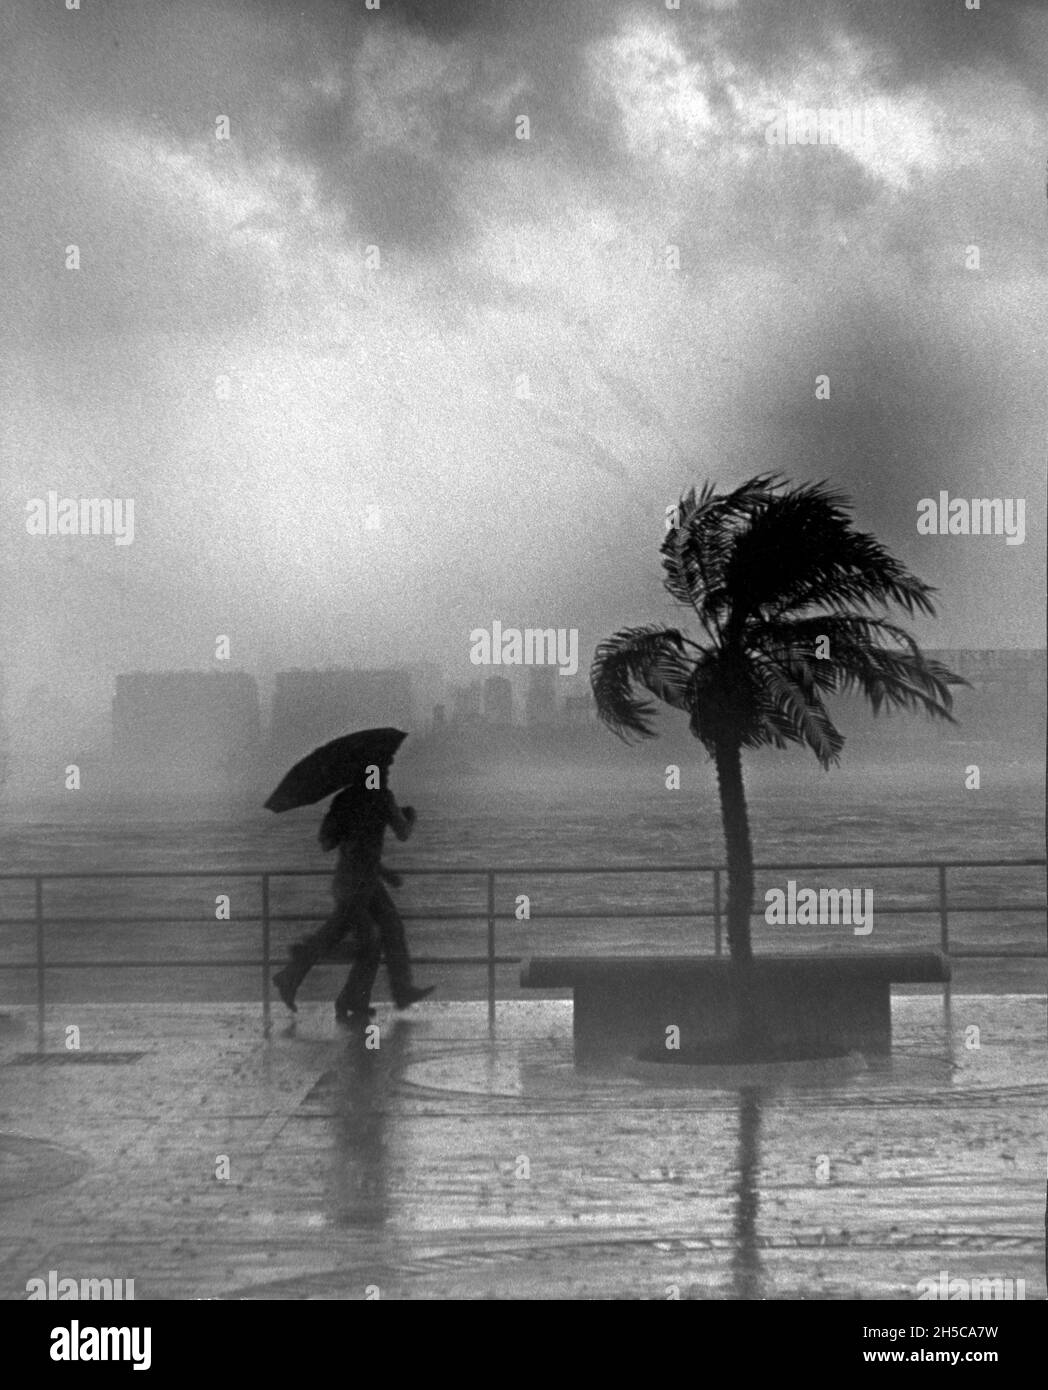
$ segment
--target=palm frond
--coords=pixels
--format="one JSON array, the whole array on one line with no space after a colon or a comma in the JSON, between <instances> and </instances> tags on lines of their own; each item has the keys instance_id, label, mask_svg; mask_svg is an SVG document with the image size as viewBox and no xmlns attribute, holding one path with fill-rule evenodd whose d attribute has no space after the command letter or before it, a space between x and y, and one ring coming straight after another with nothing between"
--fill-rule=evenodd
<instances>
[{"instance_id":1,"label":"palm frond","mask_svg":"<svg viewBox=\"0 0 1048 1390\"><path fill-rule=\"evenodd\" d=\"M590 669L590 681L600 719L626 741L631 734L640 737L651 737L655 734L650 722L655 710L653 703L637 695L634 690L638 685L673 707L688 709L688 686L694 661L686 653L687 641L678 630L655 624L623 630L598 645Z\"/></svg>"},{"instance_id":2,"label":"palm frond","mask_svg":"<svg viewBox=\"0 0 1048 1390\"><path fill-rule=\"evenodd\" d=\"M853 529L850 502L822 481L793 487L779 475L767 472L721 494L710 483L682 495L678 517L661 544L664 587L677 602L695 610L708 640L704 647L691 642L676 629L655 625L624 630L597 648L590 674L600 718L620 736L652 737L654 705L644 692L688 713L691 730L712 754L717 747L805 744L825 767L837 761L844 741L826 708L825 697L858 689L875 709L917 710L952 721L950 685L965 683L946 667L925 657L910 634L875 610L895 604L909 614L934 613L933 588L914 576L872 536ZM829 655L816 656L818 637L829 638Z\"/></svg>"},{"instance_id":3,"label":"palm frond","mask_svg":"<svg viewBox=\"0 0 1048 1390\"><path fill-rule=\"evenodd\" d=\"M792 658L799 661L805 653L809 665L824 687L842 692L857 688L867 696L876 715L882 707L920 711L953 722L951 686L969 684L941 663L925 657L910 634L888 620L870 615L838 612L800 620L777 620L755 625L750 635L760 650L780 662ZM829 655L822 659L813 657L816 641L822 636L829 640ZM887 640L898 644L893 648L882 644Z\"/></svg>"},{"instance_id":4,"label":"palm frond","mask_svg":"<svg viewBox=\"0 0 1048 1390\"><path fill-rule=\"evenodd\" d=\"M725 576L737 532L761 501L771 498L784 481L776 474L759 475L726 494L717 495L708 482L698 494L693 487L681 500L677 524L667 533L662 545L664 585L675 601L693 607L711 637L719 631L719 617L727 605L728 597L725 587Z\"/></svg>"},{"instance_id":5,"label":"palm frond","mask_svg":"<svg viewBox=\"0 0 1048 1390\"><path fill-rule=\"evenodd\" d=\"M722 650L707 650L696 661L688 691L691 730L712 755L719 744L728 741L753 749L768 745L783 749L793 743L802 743L812 748L820 759L834 759L842 742L819 698L815 685L801 674L798 680L769 660Z\"/></svg>"},{"instance_id":6,"label":"palm frond","mask_svg":"<svg viewBox=\"0 0 1048 1390\"><path fill-rule=\"evenodd\" d=\"M932 613L933 588L909 573L872 535L854 530L848 500L822 482L803 485L764 499L753 510L749 525L736 536L723 580L732 598L733 625L736 629L753 613L783 614L830 603L868 608L895 602L908 613Z\"/></svg>"},{"instance_id":7,"label":"palm frond","mask_svg":"<svg viewBox=\"0 0 1048 1390\"><path fill-rule=\"evenodd\" d=\"M780 739L807 745L825 769L838 761L844 742L815 689L813 682L801 683L775 661L765 658L759 658L753 663L768 700L769 708L766 717L769 727ZM805 676L812 674L803 666Z\"/></svg>"}]
</instances>

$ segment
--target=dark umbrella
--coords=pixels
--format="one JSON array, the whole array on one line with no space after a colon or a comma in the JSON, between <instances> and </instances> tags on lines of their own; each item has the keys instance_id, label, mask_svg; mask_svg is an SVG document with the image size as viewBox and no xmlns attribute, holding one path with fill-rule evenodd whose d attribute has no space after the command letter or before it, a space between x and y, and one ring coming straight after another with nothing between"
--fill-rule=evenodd
<instances>
[{"instance_id":1,"label":"dark umbrella","mask_svg":"<svg viewBox=\"0 0 1048 1390\"><path fill-rule=\"evenodd\" d=\"M384 776L406 733L393 728L375 728L360 731L334 740L315 750L296 764L287 774L265 804L266 808L278 813L314 803L348 786L363 785L366 767L377 764Z\"/></svg>"}]
</instances>

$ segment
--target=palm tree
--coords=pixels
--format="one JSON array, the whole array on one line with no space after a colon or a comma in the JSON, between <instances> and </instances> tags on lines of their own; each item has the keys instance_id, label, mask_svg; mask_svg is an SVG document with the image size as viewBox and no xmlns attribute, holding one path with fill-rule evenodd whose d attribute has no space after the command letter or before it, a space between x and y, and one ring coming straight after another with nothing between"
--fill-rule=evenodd
<instances>
[{"instance_id":1,"label":"palm tree","mask_svg":"<svg viewBox=\"0 0 1048 1390\"><path fill-rule=\"evenodd\" d=\"M600 718L621 737L651 737L654 706L637 688L688 714L692 734L701 741L716 768L728 865L727 919L729 948L744 1031L753 1037L757 1031L752 996L752 949L750 923L754 892L753 856L742 769L742 750L805 744L825 769L838 762L844 742L823 701L827 695L860 690L876 713L882 708L921 711L952 722L950 685L965 681L922 654L913 638L884 615L891 603L912 614L933 615L932 588L908 572L873 536L852 529L849 501L821 483L793 486L778 474L764 474L721 494L708 484L683 496L661 548L665 588L676 602L696 614L705 640L695 642L676 628L655 624L621 630L597 647L589 675Z\"/></svg>"}]
</instances>

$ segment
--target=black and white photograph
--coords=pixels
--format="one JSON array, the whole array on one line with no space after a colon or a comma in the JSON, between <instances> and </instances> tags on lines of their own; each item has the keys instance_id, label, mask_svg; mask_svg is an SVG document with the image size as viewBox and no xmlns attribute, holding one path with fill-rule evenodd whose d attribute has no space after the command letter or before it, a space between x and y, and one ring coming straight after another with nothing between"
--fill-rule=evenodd
<instances>
[{"instance_id":1,"label":"black and white photograph","mask_svg":"<svg viewBox=\"0 0 1048 1390\"><path fill-rule=\"evenodd\" d=\"M252 1357L285 1356L311 1356L309 1301L716 1302L756 1356L786 1303L852 1318L832 1364L1009 1362L1007 1337L1046 1296L1045 532L1048 414L1048 5L1042 0L5 0L0 15L0 480L0 1301L64 1306L8 1312L37 1365L110 1361L157 1373L183 1364L205 1319L253 1318Z\"/></svg>"}]
</instances>

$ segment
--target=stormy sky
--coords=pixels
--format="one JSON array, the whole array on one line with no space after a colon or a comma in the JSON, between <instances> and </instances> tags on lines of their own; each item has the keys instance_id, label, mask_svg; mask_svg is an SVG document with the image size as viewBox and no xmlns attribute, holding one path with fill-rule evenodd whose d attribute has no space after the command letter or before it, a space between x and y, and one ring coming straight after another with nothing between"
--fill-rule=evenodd
<instances>
[{"instance_id":1,"label":"stormy sky","mask_svg":"<svg viewBox=\"0 0 1048 1390\"><path fill-rule=\"evenodd\" d=\"M117 670L213 667L215 636L230 635L233 663L264 676L284 667L426 659L467 673L468 631L492 624L579 627L583 667L596 640L620 626L670 615L657 560L664 510L688 485L777 469L797 480L828 478L855 499L858 518L940 591L940 620L915 628L929 646L1041 645L1045 428L1045 73L1048 69L1048 6L996 0L793 0L522 0L354 0L288 4L280 0L81 0L81 6L9 0L0 19L4 188L2 361L3 663L12 711L42 685L103 709ZM1025 497L1027 539L917 536L917 501L945 489L953 496ZM27 534L26 502L48 494L135 499L135 542ZM847 145L768 144L766 127L790 107L862 111L865 138ZM815 400L817 374L830 377L830 400ZM80 270L65 268L68 245L79 246Z\"/></svg>"}]
</instances>

